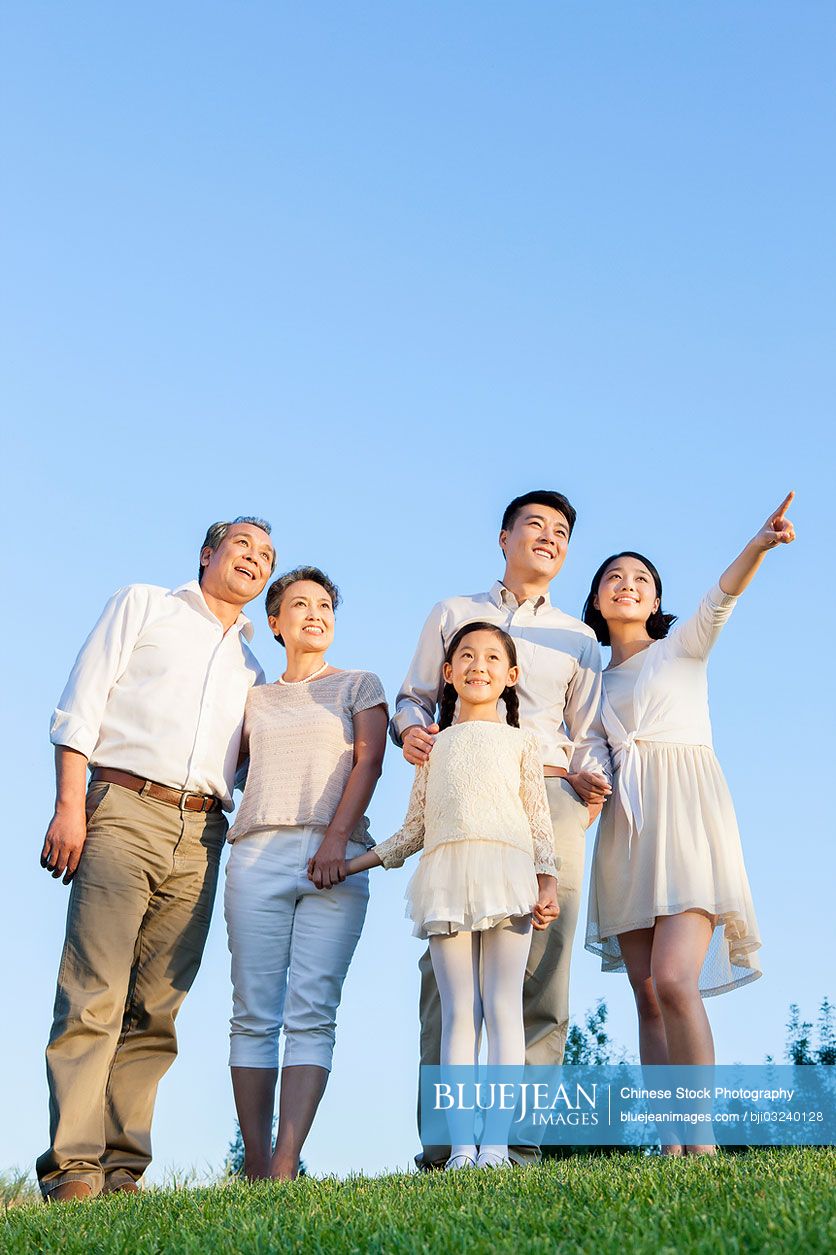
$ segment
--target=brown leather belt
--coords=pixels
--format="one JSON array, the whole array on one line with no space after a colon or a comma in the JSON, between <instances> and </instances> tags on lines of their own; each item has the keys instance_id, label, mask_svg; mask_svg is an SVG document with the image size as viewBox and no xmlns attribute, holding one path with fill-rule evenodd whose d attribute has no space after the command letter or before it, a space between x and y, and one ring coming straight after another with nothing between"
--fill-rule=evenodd
<instances>
[{"instance_id":1,"label":"brown leather belt","mask_svg":"<svg viewBox=\"0 0 836 1255\"><path fill-rule=\"evenodd\" d=\"M131 773L115 769L95 767L91 775L91 783L112 783L185 811L209 813L219 808L221 804L217 797L183 791L141 778Z\"/></svg>"}]
</instances>

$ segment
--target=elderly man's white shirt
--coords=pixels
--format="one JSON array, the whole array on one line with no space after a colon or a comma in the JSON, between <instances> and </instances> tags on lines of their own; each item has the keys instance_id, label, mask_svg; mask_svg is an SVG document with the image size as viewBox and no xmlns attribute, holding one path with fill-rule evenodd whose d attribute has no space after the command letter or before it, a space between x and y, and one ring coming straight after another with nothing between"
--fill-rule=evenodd
<instances>
[{"instance_id":1,"label":"elderly man's white shirt","mask_svg":"<svg viewBox=\"0 0 836 1255\"><path fill-rule=\"evenodd\" d=\"M217 796L230 811L247 693L253 685L265 682L263 672L248 644L254 629L243 613L226 632L205 601L196 579L174 590L133 583L113 595L79 654L51 722L50 741L83 753L92 765L120 769L171 787Z\"/></svg>"}]
</instances>

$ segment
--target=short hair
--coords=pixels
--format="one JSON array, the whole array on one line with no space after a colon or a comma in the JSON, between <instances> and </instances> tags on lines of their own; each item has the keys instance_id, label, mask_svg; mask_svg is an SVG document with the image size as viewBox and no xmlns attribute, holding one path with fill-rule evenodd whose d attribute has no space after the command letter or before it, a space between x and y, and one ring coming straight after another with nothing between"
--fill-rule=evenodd
<instances>
[{"instance_id":1,"label":"short hair","mask_svg":"<svg viewBox=\"0 0 836 1255\"><path fill-rule=\"evenodd\" d=\"M264 519L254 516L239 516L230 522L214 522L208 529L200 550L201 555L205 548L209 548L214 552L219 548L227 533L229 528L237 524L248 524L258 527L271 535L271 524ZM276 563L276 555L274 546L270 574L274 571ZM202 563L199 567L198 581L202 582L204 568Z\"/></svg>"},{"instance_id":2,"label":"short hair","mask_svg":"<svg viewBox=\"0 0 836 1255\"><path fill-rule=\"evenodd\" d=\"M521 510L528 505L545 505L563 514L568 523L570 537L576 521L577 514L575 509L564 495L558 492L550 490L540 490L529 492L513 499L506 508L503 514L501 525L501 530L511 530Z\"/></svg>"},{"instance_id":3,"label":"short hair","mask_svg":"<svg viewBox=\"0 0 836 1255\"><path fill-rule=\"evenodd\" d=\"M331 600L333 609L336 610L341 601L341 596L338 588L328 576L319 567L307 565L297 567L281 575L269 586L266 596L266 612L268 617L277 615L288 587L297 582L309 581L320 585L328 594ZM275 638L278 643L284 646L284 641L280 634L275 634Z\"/></svg>"},{"instance_id":4,"label":"short hair","mask_svg":"<svg viewBox=\"0 0 836 1255\"><path fill-rule=\"evenodd\" d=\"M603 575L612 563L623 557L631 557L641 562L647 569L654 581L656 594L660 604L657 610L650 615L645 624L648 635L654 640L664 639L678 616L662 612L662 583L660 575L654 564L645 556L635 551L622 551L608 557L600 566L593 577L589 593L583 607L582 619L594 631L599 643L609 646L611 642L608 623L594 604Z\"/></svg>"}]
</instances>

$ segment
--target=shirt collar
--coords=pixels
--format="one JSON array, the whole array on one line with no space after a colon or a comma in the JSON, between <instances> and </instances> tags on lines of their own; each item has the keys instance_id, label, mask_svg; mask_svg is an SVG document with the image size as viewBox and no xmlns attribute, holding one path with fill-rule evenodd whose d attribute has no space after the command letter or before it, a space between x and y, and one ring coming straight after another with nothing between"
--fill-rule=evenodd
<instances>
[{"instance_id":1,"label":"shirt collar","mask_svg":"<svg viewBox=\"0 0 836 1255\"><path fill-rule=\"evenodd\" d=\"M218 619L209 608L204 598L200 584L196 578L172 590L172 595L179 597L220 627ZM253 624L241 611L233 625L249 643L252 639L254 632Z\"/></svg>"},{"instance_id":2,"label":"shirt collar","mask_svg":"<svg viewBox=\"0 0 836 1255\"><path fill-rule=\"evenodd\" d=\"M516 597L501 581L497 580L489 591L488 596L495 606L500 609L507 608L517 609L520 605ZM552 608L548 592L534 599L528 598L523 604L530 604L535 613L542 608Z\"/></svg>"}]
</instances>

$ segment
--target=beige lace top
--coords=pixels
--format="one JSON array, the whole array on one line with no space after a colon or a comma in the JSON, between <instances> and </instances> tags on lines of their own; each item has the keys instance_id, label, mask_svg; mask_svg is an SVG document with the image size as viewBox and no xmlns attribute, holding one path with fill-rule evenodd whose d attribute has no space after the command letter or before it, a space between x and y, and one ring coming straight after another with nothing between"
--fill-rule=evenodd
<instances>
[{"instance_id":1,"label":"beige lace top","mask_svg":"<svg viewBox=\"0 0 836 1255\"><path fill-rule=\"evenodd\" d=\"M374 848L386 868L400 867L407 856L423 848L427 852L444 843L465 840L495 841L528 851L533 857L536 873L556 876L553 832L538 742L535 734L500 723L470 721L452 726L438 734L428 762L417 768L405 820L399 831Z\"/></svg>"},{"instance_id":2,"label":"beige lace top","mask_svg":"<svg viewBox=\"0 0 836 1255\"><path fill-rule=\"evenodd\" d=\"M363 671L341 671L298 685L265 684L251 689L245 710L242 747L250 758L244 794L228 838L231 842L253 831L300 825L327 826L333 818L353 767L354 714L378 705L386 708L386 697L380 680L375 674ZM367 819L362 817L350 839L371 847Z\"/></svg>"}]
</instances>

